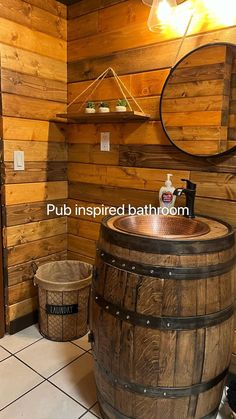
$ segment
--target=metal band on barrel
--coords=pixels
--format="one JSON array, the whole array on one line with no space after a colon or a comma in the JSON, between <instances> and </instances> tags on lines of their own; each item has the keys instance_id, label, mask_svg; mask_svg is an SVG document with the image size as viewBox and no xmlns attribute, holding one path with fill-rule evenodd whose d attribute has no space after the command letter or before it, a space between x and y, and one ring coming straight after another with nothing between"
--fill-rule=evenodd
<instances>
[{"instance_id":1,"label":"metal band on barrel","mask_svg":"<svg viewBox=\"0 0 236 419\"><path fill-rule=\"evenodd\" d=\"M135 312L123 309L123 308L108 301L98 294L92 289L92 295L96 303L105 311L119 320L125 321L134 325L153 329L168 330L190 330L214 326L219 324L225 321L234 315L234 305L232 305L223 310L210 314L197 316L185 317L177 317L165 316L159 317L149 316Z\"/></svg>"},{"instance_id":2,"label":"metal band on barrel","mask_svg":"<svg viewBox=\"0 0 236 419\"><path fill-rule=\"evenodd\" d=\"M107 409L112 415L118 419L136 419L133 417L127 416L123 414L115 408L108 403L101 395L97 390L98 403L99 402L101 413L103 418L105 419L109 419L109 418L104 411L102 405L105 404ZM217 407L210 413L205 416L200 418L201 419L212 419L212 418L218 411L218 407Z\"/></svg>"},{"instance_id":3,"label":"metal band on barrel","mask_svg":"<svg viewBox=\"0 0 236 419\"><path fill-rule=\"evenodd\" d=\"M100 410L103 418L105 419L109 419L109 418L104 411L102 405L105 404L107 409L116 419L134 419L133 417L127 416L123 414L108 403L101 395L97 389L97 398L100 406Z\"/></svg>"},{"instance_id":4,"label":"metal band on barrel","mask_svg":"<svg viewBox=\"0 0 236 419\"><path fill-rule=\"evenodd\" d=\"M230 271L234 266L236 262L235 258L231 259L226 262L214 265L193 267L178 267L156 266L146 264L142 264L125 259L117 257L106 252L101 249L97 249L97 253L105 263L120 269L140 275L160 278L165 279L170 279L191 280L202 279L221 275Z\"/></svg>"},{"instance_id":5,"label":"metal band on barrel","mask_svg":"<svg viewBox=\"0 0 236 419\"><path fill-rule=\"evenodd\" d=\"M165 386L158 387L146 386L142 384L135 383L126 381L118 377L113 375L110 371L108 371L95 360L97 367L101 373L105 375L112 384L133 393L139 394L146 397L157 398L166 398L164 399L187 397L196 396L211 389L220 383L226 376L228 372L228 369L224 370L221 374L208 381L197 384L191 386L181 387L163 387Z\"/></svg>"}]
</instances>

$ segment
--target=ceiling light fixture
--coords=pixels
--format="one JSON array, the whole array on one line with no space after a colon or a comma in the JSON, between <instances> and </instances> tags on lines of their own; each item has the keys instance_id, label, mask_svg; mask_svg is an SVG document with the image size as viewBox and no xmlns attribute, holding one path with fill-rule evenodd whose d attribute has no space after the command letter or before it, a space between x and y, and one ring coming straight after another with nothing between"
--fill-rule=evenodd
<instances>
[{"instance_id":1,"label":"ceiling light fixture","mask_svg":"<svg viewBox=\"0 0 236 419\"><path fill-rule=\"evenodd\" d=\"M148 20L148 27L151 32L158 32L167 28L180 34L183 28L187 26L190 19L192 22L193 15L200 17L200 19L206 19L214 22L219 25L232 26L236 24L236 11L235 0L142 0L143 3L151 8Z\"/></svg>"},{"instance_id":2,"label":"ceiling light fixture","mask_svg":"<svg viewBox=\"0 0 236 419\"><path fill-rule=\"evenodd\" d=\"M169 26L170 25L174 15L177 5L176 0L143 0L143 3L147 5L151 6L151 9L148 20L148 27L150 31L155 32L159 30L165 26Z\"/></svg>"}]
</instances>

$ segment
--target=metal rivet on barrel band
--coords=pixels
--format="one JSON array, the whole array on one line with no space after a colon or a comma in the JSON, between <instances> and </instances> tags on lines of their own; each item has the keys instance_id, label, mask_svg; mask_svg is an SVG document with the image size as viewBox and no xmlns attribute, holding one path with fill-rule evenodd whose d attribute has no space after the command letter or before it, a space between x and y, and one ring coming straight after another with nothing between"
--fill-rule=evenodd
<instances>
[{"instance_id":1,"label":"metal rivet on barrel band","mask_svg":"<svg viewBox=\"0 0 236 419\"><path fill-rule=\"evenodd\" d=\"M122 267L125 267L127 265L124 263L123 262Z\"/></svg>"},{"instance_id":2,"label":"metal rivet on barrel band","mask_svg":"<svg viewBox=\"0 0 236 419\"><path fill-rule=\"evenodd\" d=\"M104 253L101 253L102 258L104 255Z\"/></svg>"},{"instance_id":3,"label":"metal rivet on barrel band","mask_svg":"<svg viewBox=\"0 0 236 419\"><path fill-rule=\"evenodd\" d=\"M115 263L115 259L112 259L112 263Z\"/></svg>"},{"instance_id":4,"label":"metal rivet on barrel band","mask_svg":"<svg viewBox=\"0 0 236 419\"><path fill-rule=\"evenodd\" d=\"M150 321L148 319L146 323L147 323L148 326L150 323Z\"/></svg>"},{"instance_id":5,"label":"metal rivet on barrel band","mask_svg":"<svg viewBox=\"0 0 236 419\"><path fill-rule=\"evenodd\" d=\"M165 396L168 394L165 392L162 394Z\"/></svg>"},{"instance_id":6,"label":"metal rivet on barrel band","mask_svg":"<svg viewBox=\"0 0 236 419\"><path fill-rule=\"evenodd\" d=\"M118 311L117 310L116 315L119 315L121 313Z\"/></svg>"},{"instance_id":7,"label":"metal rivet on barrel band","mask_svg":"<svg viewBox=\"0 0 236 419\"><path fill-rule=\"evenodd\" d=\"M137 268L134 266L132 266L132 270L135 270Z\"/></svg>"},{"instance_id":8,"label":"metal rivet on barrel band","mask_svg":"<svg viewBox=\"0 0 236 419\"><path fill-rule=\"evenodd\" d=\"M148 391L145 389L142 391L145 393Z\"/></svg>"},{"instance_id":9,"label":"metal rivet on barrel band","mask_svg":"<svg viewBox=\"0 0 236 419\"><path fill-rule=\"evenodd\" d=\"M154 272L154 270L150 270L150 273L153 274Z\"/></svg>"},{"instance_id":10,"label":"metal rivet on barrel band","mask_svg":"<svg viewBox=\"0 0 236 419\"><path fill-rule=\"evenodd\" d=\"M96 296L95 299L98 300L98 296Z\"/></svg>"},{"instance_id":11,"label":"metal rivet on barrel band","mask_svg":"<svg viewBox=\"0 0 236 419\"><path fill-rule=\"evenodd\" d=\"M106 310L109 310L109 306L106 306Z\"/></svg>"},{"instance_id":12,"label":"metal rivet on barrel band","mask_svg":"<svg viewBox=\"0 0 236 419\"><path fill-rule=\"evenodd\" d=\"M129 314L128 316L127 314L126 319L129 320L130 318Z\"/></svg>"},{"instance_id":13,"label":"metal rivet on barrel band","mask_svg":"<svg viewBox=\"0 0 236 419\"><path fill-rule=\"evenodd\" d=\"M172 274L172 272L169 272L169 276L173 275Z\"/></svg>"},{"instance_id":14,"label":"metal rivet on barrel band","mask_svg":"<svg viewBox=\"0 0 236 419\"><path fill-rule=\"evenodd\" d=\"M167 323L167 327L170 327L170 323Z\"/></svg>"}]
</instances>

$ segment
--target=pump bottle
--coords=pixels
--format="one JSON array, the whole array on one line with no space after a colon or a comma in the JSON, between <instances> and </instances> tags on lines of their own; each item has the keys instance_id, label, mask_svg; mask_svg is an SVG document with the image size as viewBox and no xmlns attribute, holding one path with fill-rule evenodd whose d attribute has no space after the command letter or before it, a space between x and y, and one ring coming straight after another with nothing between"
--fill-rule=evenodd
<instances>
[{"instance_id":1,"label":"pump bottle","mask_svg":"<svg viewBox=\"0 0 236 419\"><path fill-rule=\"evenodd\" d=\"M174 207L176 197L174 194L175 188L172 184L171 177L174 175L170 174L167 174L167 179L165 182L165 186L161 187L159 194L160 207L162 208L165 207L170 208Z\"/></svg>"}]
</instances>

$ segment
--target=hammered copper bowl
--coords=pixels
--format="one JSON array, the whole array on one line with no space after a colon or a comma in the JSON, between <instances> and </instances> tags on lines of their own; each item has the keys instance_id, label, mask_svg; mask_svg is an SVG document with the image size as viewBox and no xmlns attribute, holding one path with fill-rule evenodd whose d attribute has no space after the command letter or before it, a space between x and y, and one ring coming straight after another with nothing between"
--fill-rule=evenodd
<instances>
[{"instance_id":1,"label":"hammered copper bowl","mask_svg":"<svg viewBox=\"0 0 236 419\"><path fill-rule=\"evenodd\" d=\"M135 216L126 215L116 219L114 223L114 227L118 229L127 233L144 236L154 237L159 238L184 238L195 237L207 234L210 230L209 226L205 223L195 218L193 219L182 216L178 216L150 215L133 215Z\"/></svg>"}]
</instances>

